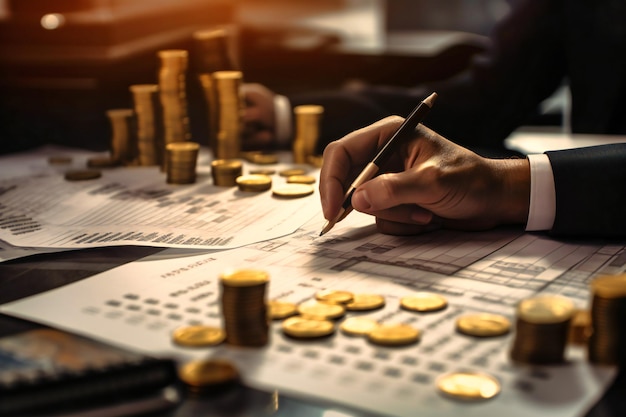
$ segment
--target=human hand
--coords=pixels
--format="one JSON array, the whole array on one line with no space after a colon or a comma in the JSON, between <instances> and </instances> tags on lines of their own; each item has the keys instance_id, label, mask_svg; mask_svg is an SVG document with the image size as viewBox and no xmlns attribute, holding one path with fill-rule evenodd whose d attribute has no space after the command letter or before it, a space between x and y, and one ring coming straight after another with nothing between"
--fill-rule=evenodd
<instances>
[{"instance_id":1,"label":"human hand","mask_svg":"<svg viewBox=\"0 0 626 417\"><path fill-rule=\"evenodd\" d=\"M530 168L527 159L490 159L484 158L448 140L422 125L418 125L413 138L403 144L380 171L384 173L358 187L351 200L354 209L375 216L378 228L381 232L391 234L414 234L442 227L469 230L483 230L503 224L525 223L528 217L530 189ZM399 117L389 117L367 127L351 133L327 146L324 152L324 161L320 177L320 189L323 212L326 219L333 219L339 211L344 198L345 189L401 124L403 119Z\"/></svg>"},{"instance_id":2,"label":"human hand","mask_svg":"<svg viewBox=\"0 0 626 417\"><path fill-rule=\"evenodd\" d=\"M255 83L242 84L242 93L244 97L245 104L244 117L243 115L244 126L242 134L242 145L244 149L264 149L271 148L275 142L275 126L274 93L263 85Z\"/></svg>"}]
</instances>

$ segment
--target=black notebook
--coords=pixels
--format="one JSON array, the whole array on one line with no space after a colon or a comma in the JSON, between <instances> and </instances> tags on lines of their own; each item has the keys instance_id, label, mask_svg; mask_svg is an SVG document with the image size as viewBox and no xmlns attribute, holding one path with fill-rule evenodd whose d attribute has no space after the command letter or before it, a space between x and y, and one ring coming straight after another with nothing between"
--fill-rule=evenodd
<instances>
[{"instance_id":1,"label":"black notebook","mask_svg":"<svg viewBox=\"0 0 626 417\"><path fill-rule=\"evenodd\" d=\"M0 416L31 415L44 411L48 416L61 409L96 409L114 406L121 410L120 406L143 398L144 406L149 406L144 400L169 387L177 387L176 363L172 359L150 357L72 334L52 329L37 329L0 339Z\"/></svg>"}]
</instances>

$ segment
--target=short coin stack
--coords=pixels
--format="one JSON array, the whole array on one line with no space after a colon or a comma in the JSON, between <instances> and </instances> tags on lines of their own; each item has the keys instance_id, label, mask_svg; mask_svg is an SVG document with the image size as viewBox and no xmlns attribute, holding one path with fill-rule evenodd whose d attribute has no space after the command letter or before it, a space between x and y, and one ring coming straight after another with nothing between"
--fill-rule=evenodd
<instances>
[{"instance_id":1,"label":"short coin stack","mask_svg":"<svg viewBox=\"0 0 626 417\"><path fill-rule=\"evenodd\" d=\"M129 86L129 89L132 94L136 118L138 161L140 165L146 166L161 165L162 133L162 123L159 99L158 85L154 84L137 84Z\"/></svg>"},{"instance_id":2,"label":"short coin stack","mask_svg":"<svg viewBox=\"0 0 626 417\"><path fill-rule=\"evenodd\" d=\"M106 113L110 122L112 131L111 142L111 159L122 164L129 164L134 161L136 154L136 138L134 132L134 114L133 109L121 108L119 109L109 109Z\"/></svg>"},{"instance_id":3,"label":"short coin stack","mask_svg":"<svg viewBox=\"0 0 626 417\"><path fill-rule=\"evenodd\" d=\"M626 274L619 275L608 275L597 277L591 284L592 293L591 320L592 331L588 343L588 359L593 363L624 366L626 362Z\"/></svg>"},{"instance_id":4,"label":"short coin stack","mask_svg":"<svg viewBox=\"0 0 626 417\"><path fill-rule=\"evenodd\" d=\"M293 152L293 159L295 163L308 163L308 157L314 155L316 146L319 138L319 127L324 110L323 106L315 105L301 105L294 108L296 133L292 148Z\"/></svg>"},{"instance_id":5,"label":"short coin stack","mask_svg":"<svg viewBox=\"0 0 626 417\"><path fill-rule=\"evenodd\" d=\"M269 340L269 322L265 297L269 276L265 271L250 269L242 269L220 274L222 311L227 344L238 346L253 347L265 346Z\"/></svg>"},{"instance_id":6,"label":"short coin stack","mask_svg":"<svg viewBox=\"0 0 626 417\"><path fill-rule=\"evenodd\" d=\"M242 175L243 165L241 161L236 159L217 159L212 161L211 166L211 170L214 186L232 187L237 186L237 178Z\"/></svg>"},{"instance_id":7,"label":"short coin stack","mask_svg":"<svg viewBox=\"0 0 626 417\"><path fill-rule=\"evenodd\" d=\"M539 364L558 364L564 362L564 355L567 342L570 322L575 312L573 302L563 297L546 295L529 298L522 301L518 304L517 311L516 334L511 353L511 359L518 363Z\"/></svg>"},{"instance_id":8,"label":"short coin stack","mask_svg":"<svg viewBox=\"0 0 626 417\"><path fill-rule=\"evenodd\" d=\"M176 142L167 144L166 149L166 164L167 183L176 184L188 184L196 182L196 167L199 150L199 143L188 141L190 142Z\"/></svg>"}]
</instances>

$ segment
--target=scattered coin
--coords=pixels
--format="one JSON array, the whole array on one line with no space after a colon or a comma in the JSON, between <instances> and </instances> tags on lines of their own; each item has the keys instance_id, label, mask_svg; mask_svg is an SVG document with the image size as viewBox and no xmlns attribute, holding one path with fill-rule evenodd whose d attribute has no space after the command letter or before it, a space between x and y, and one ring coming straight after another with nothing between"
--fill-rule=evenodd
<instances>
[{"instance_id":1,"label":"scattered coin","mask_svg":"<svg viewBox=\"0 0 626 417\"><path fill-rule=\"evenodd\" d=\"M260 153L262 154L255 154L250 158L250 162L260 165L267 165L276 164L279 162L278 157L277 155L271 154L266 154Z\"/></svg>"},{"instance_id":2,"label":"scattered coin","mask_svg":"<svg viewBox=\"0 0 626 417\"><path fill-rule=\"evenodd\" d=\"M313 184L316 182L316 178L312 176L308 175L292 175L287 177L286 181L288 182L286 183L305 184Z\"/></svg>"},{"instance_id":3,"label":"scattered coin","mask_svg":"<svg viewBox=\"0 0 626 417\"><path fill-rule=\"evenodd\" d=\"M351 311L367 311L376 309L381 308L385 305L385 300L383 296L376 294L355 294L352 301L348 302L345 306L346 310Z\"/></svg>"},{"instance_id":4,"label":"scattered coin","mask_svg":"<svg viewBox=\"0 0 626 417\"><path fill-rule=\"evenodd\" d=\"M92 168L106 168L115 167L121 164L115 159L106 155L105 157L92 157L87 160L87 167Z\"/></svg>"},{"instance_id":5,"label":"scattered coin","mask_svg":"<svg viewBox=\"0 0 626 417\"><path fill-rule=\"evenodd\" d=\"M199 347L214 346L222 343L225 339L226 335L223 329L215 327L203 325L197 325L193 326L188 326L175 329L172 335L173 340L177 345L189 347Z\"/></svg>"},{"instance_id":6,"label":"scattered coin","mask_svg":"<svg viewBox=\"0 0 626 417\"><path fill-rule=\"evenodd\" d=\"M511 325L510 321L505 317L501 315L486 313L478 313L476 314L470 314L459 317L456 322L456 329L461 333L472 336L481 337L489 337L500 336L506 334L510 331Z\"/></svg>"},{"instance_id":7,"label":"scattered coin","mask_svg":"<svg viewBox=\"0 0 626 417\"><path fill-rule=\"evenodd\" d=\"M296 168L292 168L290 169L285 169L279 172L279 175L285 177L289 177L299 175L305 175L306 171L303 169Z\"/></svg>"},{"instance_id":8,"label":"scattered coin","mask_svg":"<svg viewBox=\"0 0 626 417\"><path fill-rule=\"evenodd\" d=\"M231 362L223 359L206 359L188 362L179 369L179 376L181 381L189 387L197 389L207 389L214 388L238 381L240 377L238 370Z\"/></svg>"},{"instance_id":9,"label":"scattered coin","mask_svg":"<svg viewBox=\"0 0 626 417\"><path fill-rule=\"evenodd\" d=\"M335 330L335 326L333 322L326 320L317 320L299 316L295 316L289 318L282 322L282 331L289 336L297 338L315 338L327 336L333 334Z\"/></svg>"},{"instance_id":10,"label":"scattered coin","mask_svg":"<svg viewBox=\"0 0 626 417\"><path fill-rule=\"evenodd\" d=\"M310 318L316 318L326 320L332 320L345 316L345 307L339 304L335 304L319 302L307 302L299 305L298 307L298 311L302 316Z\"/></svg>"},{"instance_id":11,"label":"scattered coin","mask_svg":"<svg viewBox=\"0 0 626 417\"><path fill-rule=\"evenodd\" d=\"M288 302L284 302L272 300L267 303L268 309L268 315L270 319L275 320L281 320L295 315L298 313L296 304Z\"/></svg>"},{"instance_id":12,"label":"scattered coin","mask_svg":"<svg viewBox=\"0 0 626 417\"><path fill-rule=\"evenodd\" d=\"M338 304L345 304L353 300L354 296L352 292L337 290L323 290L325 291L320 291L315 294L315 298L319 301Z\"/></svg>"},{"instance_id":13,"label":"scattered coin","mask_svg":"<svg viewBox=\"0 0 626 417\"><path fill-rule=\"evenodd\" d=\"M265 175L270 176L275 174L277 172L273 169L251 169L249 172L249 174L254 175Z\"/></svg>"},{"instance_id":14,"label":"scattered coin","mask_svg":"<svg viewBox=\"0 0 626 417\"><path fill-rule=\"evenodd\" d=\"M401 307L407 310L422 312L430 312L442 310L447 307L447 300L443 297L437 294L426 292L419 292L411 295L401 298L400 303Z\"/></svg>"},{"instance_id":15,"label":"scattered coin","mask_svg":"<svg viewBox=\"0 0 626 417\"><path fill-rule=\"evenodd\" d=\"M101 177L101 172L97 170L72 170L66 172L64 176L66 180L71 181L80 181L87 180L96 179Z\"/></svg>"},{"instance_id":16,"label":"scattered coin","mask_svg":"<svg viewBox=\"0 0 626 417\"><path fill-rule=\"evenodd\" d=\"M500 392L501 388L499 381L495 378L485 373L471 372L459 372L442 375L437 379L436 384L440 392L452 398L464 400L486 400L494 397Z\"/></svg>"},{"instance_id":17,"label":"scattered coin","mask_svg":"<svg viewBox=\"0 0 626 417\"><path fill-rule=\"evenodd\" d=\"M352 336L365 336L369 334L380 325L379 322L373 319L365 317L349 317L340 324L340 329L343 333Z\"/></svg>"},{"instance_id":18,"label":"scattered coin","mask_svg":"<svg viewBox=\"0 0 626 417\"><path fill-rule=\"evenodd\" d=\"M313 194L314 189L311 185L303 184L287 184L273 189L273 195L278 197L287 198L295 198L304 197Z\"/></svg>"},{"instance_id":19,"label":"scattered coin","mask_svg":"<svg viewBox=\"0 0 626 417\"><path fill-rule=\"evenodd\" d=\"M48 159L48 163L51 165L64 165L71 164L72 162L72 158L68 156L50 156Z\"/></svg>"},{"instance_id":20,"label":"scattered coin","mask_svg":"<svg viewBox=\"0 0 626 417\"><path fill-rule=\"evenodd\" d=\"M369 341L377 345L390 346L402 346L415 343L420 339L421 333L418 329L406 324L392 323L386 323L379 326L371 331L367 336Z\"/></svg>"},{"instance_id":21,"label":"scattered coin","mask_svg":"<svg viewBox=\"0 0 626 417\"><path fill-rule=\"evenodd\" d=\"M250 175L243 175L236 178L236 182L238 186L240 191L249 192L258 192L265 191L270 189L272 184L272 178L266 175L252 174Z\"/></svg>"}]
</instances>

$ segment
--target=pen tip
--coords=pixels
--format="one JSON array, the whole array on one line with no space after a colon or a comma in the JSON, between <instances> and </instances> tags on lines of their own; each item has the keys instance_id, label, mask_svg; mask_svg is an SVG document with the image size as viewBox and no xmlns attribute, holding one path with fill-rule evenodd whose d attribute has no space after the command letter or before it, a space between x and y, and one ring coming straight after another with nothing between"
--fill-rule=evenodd
<instances>
[{"instance_id":1,"label":"pen tip","mask_svg":"<svg viewBox=\"0 0 626 417\"><path fill-rule=\"evenodd\" d=\"M427 97L424 101L424 103L431 107L433 106L434 102L438 96L439 95L435 92L432 93L432 94Z\"/></svg>"}]
</instances>

